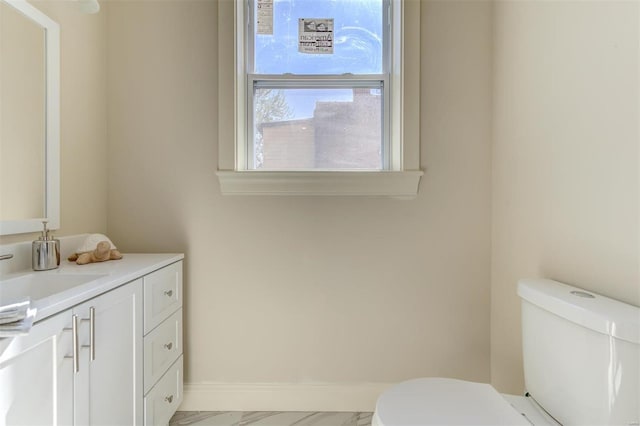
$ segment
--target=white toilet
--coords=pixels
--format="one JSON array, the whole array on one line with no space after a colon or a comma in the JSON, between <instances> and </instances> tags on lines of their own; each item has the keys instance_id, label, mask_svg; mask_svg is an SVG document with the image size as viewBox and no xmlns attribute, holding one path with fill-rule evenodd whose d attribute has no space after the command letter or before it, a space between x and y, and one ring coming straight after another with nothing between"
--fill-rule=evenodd
<instances>
[{"instance_id":1,"label":"white toilet","mask_svg":"<svg viewBox=\"0 0 640 426\"><path fill-rule=\"evenodd\" d=\"M518 294L522 300L523 359L527 396L501 395L491 385L444 378L425 378L406 381L390 388L378 398L371 426L479 425L640 425L640 308L554 281L553 280L523 280L518 283Z\"/></svg>"}]
</instances>

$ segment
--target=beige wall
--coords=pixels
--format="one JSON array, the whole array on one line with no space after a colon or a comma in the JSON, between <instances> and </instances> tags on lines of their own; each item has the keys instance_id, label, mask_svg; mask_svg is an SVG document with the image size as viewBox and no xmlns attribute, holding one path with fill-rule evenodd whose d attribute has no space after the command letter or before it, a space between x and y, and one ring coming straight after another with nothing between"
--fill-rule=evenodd
<instances>
[{"instance_id":1,"label":"beige wall","mask_svg":"<svg viewBox=\"0 0 640 426\"><path fill-rule=\"evenodd\" d=\"M218 122L217 83L219 65L217 61L217 3L213 1L170 1L162 2L115 2L109 5L109 234L126 251L185 251L186 383L388 383L418 376L444 375L479 381L489 381L490 231L490 89L491 5L483 2L424 2L422 10L422 105L421 163L426 172L417 200L337 198L222 197L216 179L218 126L232 125Z\"/></svg>"},{"instance_id":2,"label":"beige wall","mask_svg":"<svg viewBox=\"0 0 640 426\"><path fill-rule=\"evenodd\" d=\"M520 341L519 301L516 295L516 280L523 277L551 277L640 306L639 242L639 150L640 2L523 2L503 1L495 5L495 41L493 170L492 325L492 381L501 391L522 392L523 386Z\"/></svg>"},{"instance_id":3,"label":"beige wall","mask_svg":"<svg viewBox=\"0 0 640 426\"><path fill-rule=\"evenodd\" d=\"M106 13L91 15L81 13L75 1L44 0L29 2L60 24L61 50L61 133L60 137L61 173L61 228L54 234L59 236L90 232L106 233L107 217L107 177L106 54ZM38 234L22 234L0 237L0 244L33 240Z\"/></svg>"}]
</instances>

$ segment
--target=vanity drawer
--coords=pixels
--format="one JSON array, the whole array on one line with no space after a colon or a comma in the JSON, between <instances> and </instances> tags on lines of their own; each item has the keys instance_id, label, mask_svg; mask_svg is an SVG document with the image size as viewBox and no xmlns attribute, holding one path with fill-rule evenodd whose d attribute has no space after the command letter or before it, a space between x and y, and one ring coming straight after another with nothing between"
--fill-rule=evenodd
<instances>
[{"instance_id":1,"label":"vanity drawer","mask_svg":"<svg viewBox=\"0 0 640 426\"><path fill-rule=\"evenodd\" d=\"M160 425L166 425L181 403L183 398L183 358L181 355L165 374L144 398L144 424L149 426Z\"/></svg>"},{"instance_id":2,"label":"vanity drawer","mask_svg":"<svg viewBox=\"0 0 640 426\"><path fill-rule=\"evenodd\" d=\"M144 333L145 335L158 325L166 318L182 306L182 262L178 262L147 275L144 278Z\"/></svg>"},{"instance_id":3,"label":"vanity drawer","mask_svg":"<svg viewBox=\"0 0 640 426\"><path fill-rule=\"evenodd\" d=\"M179 309L161 324L144 337L144 393L147 393L160 377L165 373L167 369L182 353L183 342L182 327L182 309Z\"/></svg>"}]
</instances>

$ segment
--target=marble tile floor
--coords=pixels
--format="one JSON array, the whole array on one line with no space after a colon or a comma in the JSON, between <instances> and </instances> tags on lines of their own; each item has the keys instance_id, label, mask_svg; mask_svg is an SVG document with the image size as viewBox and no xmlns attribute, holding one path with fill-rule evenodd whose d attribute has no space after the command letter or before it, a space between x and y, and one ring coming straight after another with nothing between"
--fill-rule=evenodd
<instances>
[{"instance_id":1,"label":"marble tile floor","mask_svg":"<svg viewBox=\"0 0 640 426\"><path fill-rule=\"evenodd\" d=\"M169 426L195 425L204 426L246 426L250 425L263 426L371 426L372 413L348 412L206 412L188 411L182 412L178 411L170 421Z\"/></svg>"}]
</instances>

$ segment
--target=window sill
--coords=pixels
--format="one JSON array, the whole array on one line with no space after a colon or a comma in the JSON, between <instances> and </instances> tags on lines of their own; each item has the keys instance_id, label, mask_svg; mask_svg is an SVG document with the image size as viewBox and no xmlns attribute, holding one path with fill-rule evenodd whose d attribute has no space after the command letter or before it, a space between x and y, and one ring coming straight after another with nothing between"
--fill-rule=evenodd
<instances>
[{"instance_id":1,"label":"window sill","mask_svg":"<svg viewBox=\"0 0 640 426\"><path fill-rule=\"evenodd\" d=\"M413 198L417 195L420 180L423 172L419 170L413 171L349 172L319 172L315 171L303 172L259 171L217 171L221 192L224 195L316 196L360 196Z\"/></svg>"}]
</instances>

